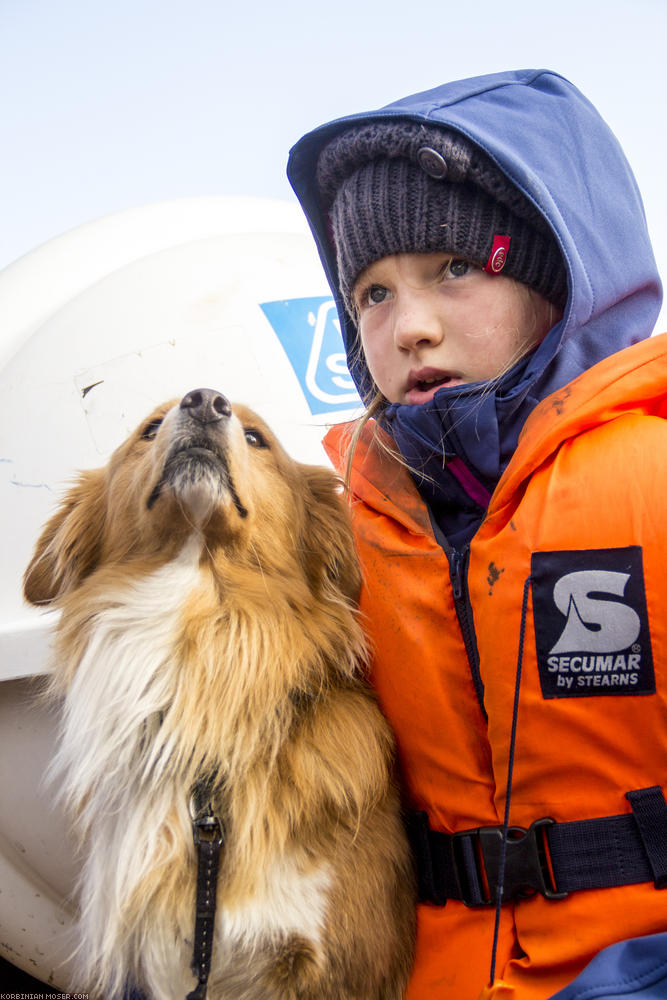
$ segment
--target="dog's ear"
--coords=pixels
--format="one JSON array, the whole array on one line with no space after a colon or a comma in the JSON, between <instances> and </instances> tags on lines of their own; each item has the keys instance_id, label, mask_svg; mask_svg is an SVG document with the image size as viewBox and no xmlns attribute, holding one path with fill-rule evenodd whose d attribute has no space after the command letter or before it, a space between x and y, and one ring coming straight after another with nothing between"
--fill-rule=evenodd
<instances>
[{"instance_id":1,"label":"dog's ear","mask_svg":"<svg viewBox=\"0 0 667 1000\"><path fill-rule=\"evenodd\" d=\"M361 586L361 575L356 554L349 510L345 500L341 481L334 473L323 467L309 467L305 466L306 488L304 492L306 511L306 527L302 550L307 575L312 586L317 589L323 585L333 586L347 598L357 603Z\"/></svg>"},{"instance_id":2,"label":"dog's ear","mask_svg":"<svg viewBox=\"0 0 667 1000\"><path fill-rule=\"evenodd\" d=\"M76 483L65 496L59 508L45 526L39 538L31 561L24 574L23 590L26 600L35 605L48 604L62 596L93 570L99 555L106 505L106 486L104 469L83 472Z\"/></svg>"}]
</instances>

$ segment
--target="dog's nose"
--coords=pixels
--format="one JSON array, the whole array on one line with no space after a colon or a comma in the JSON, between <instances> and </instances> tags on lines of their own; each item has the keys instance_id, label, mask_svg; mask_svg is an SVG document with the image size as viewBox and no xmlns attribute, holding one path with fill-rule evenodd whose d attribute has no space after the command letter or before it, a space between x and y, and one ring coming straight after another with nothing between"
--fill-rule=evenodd
<instances>
[{"instance_id":1,"label":"dog's nose","mask_svg":"<svg viewBox=\"0 0 667 1000\"><path fill-rule=\"evenodd\" d=\"M203 424L216 422L231 415L233 409L228 399L215 390L202 388L191 391L185 395L180 403L180 408L186 411L196 421Z\"/></svg>"}]
</instances>

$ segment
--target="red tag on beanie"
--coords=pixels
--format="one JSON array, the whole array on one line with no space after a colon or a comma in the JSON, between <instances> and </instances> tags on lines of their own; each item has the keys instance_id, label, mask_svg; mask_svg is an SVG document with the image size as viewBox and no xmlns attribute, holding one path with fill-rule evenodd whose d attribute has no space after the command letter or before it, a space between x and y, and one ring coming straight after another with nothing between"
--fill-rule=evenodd
<instances>
[{"instance_id":1,"label":"red tag on beanie","mask_svg":"<svg viewBox=\"0 0 667 1000\"><path fill-rule=\"evenodd\" d=\"M510 237L496 234L493 238L493 242L490 254L486 266L482 269L486 272L492 274L499 274L503 269L506 262L510 244Z\"/></svg>"}]
</instances>

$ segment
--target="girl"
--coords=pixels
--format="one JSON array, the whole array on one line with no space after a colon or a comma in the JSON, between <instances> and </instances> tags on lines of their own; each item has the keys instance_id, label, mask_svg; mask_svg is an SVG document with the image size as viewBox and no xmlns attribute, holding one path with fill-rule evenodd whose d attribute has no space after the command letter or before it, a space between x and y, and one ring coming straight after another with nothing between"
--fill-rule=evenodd
<instances>
[{"instance_id":1,"label":"girl","mask_svg":"<svg viewBox=\"0 0 667 1000\"><path fill-rule=\"evenodd\" d=\"M361 605L374 645L373 681L396 734L419 880L418 943L408 1000L475 1000L478 996L543 1000L562 989L606 946L638 936L667 950L664 937L647 938L667 928L666 858L667 712L664 525L667 490L667 358L664 338L649 339L660 308L661 290L637 187L618 143L589 102L562 77L547 71L519 71L461 81L323 126L304 137L291 152L288 174L310 222L337 304L351 372L369 410L357 428L330 431L326 447L341 471L351 455L350 494L365 582ZM620 979L634 976L632 944L626 945Z\"/></svg>"}]
</instances>

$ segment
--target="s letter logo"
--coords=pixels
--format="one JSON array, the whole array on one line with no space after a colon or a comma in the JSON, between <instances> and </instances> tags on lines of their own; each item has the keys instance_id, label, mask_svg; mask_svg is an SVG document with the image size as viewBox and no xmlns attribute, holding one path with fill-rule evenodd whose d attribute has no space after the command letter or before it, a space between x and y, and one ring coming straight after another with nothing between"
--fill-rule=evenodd
<instances>
[{"instance_id":1,"label":"s letter logo","mask_svg":"<svg viewBox=\"0 0 667 1000\"><path fill-rule=\"evenodd\" d=\"M656 692L644 585L642 551L638 546L620 549L586 550L533 553L531 571L536 648L542 693L545 698L648 694Z\"/></svg>"},{"instance_id":2,"label":"s letter logo","mask_svg":"<svg viewBox=\"0 0 667 1000\"><path fill-rule=\"evenodd\" d=\"M635 643L641 630L641 622L638 614L626 604L616 601L591 597L593 593L622 597L630 575L626 573L593 570L572 572L560 578L554 586L553 599L557 609L568 618L563 631L550 653L579 652L615 652L625 649Z\"/></svg>"},{"instance_id":3,"label":"s letter logo","mask_svg":"<svg viewBox=\"0 0 667 1000\"><path fill-rule=\"evenodd\" d=\"M329 295L260 303L260 307L285 351L312 415L331 415L333 420L342 419L341 414L361 409L361 402L347 367L340 325L334 301Z\"/></svg>"}]
</instances>

